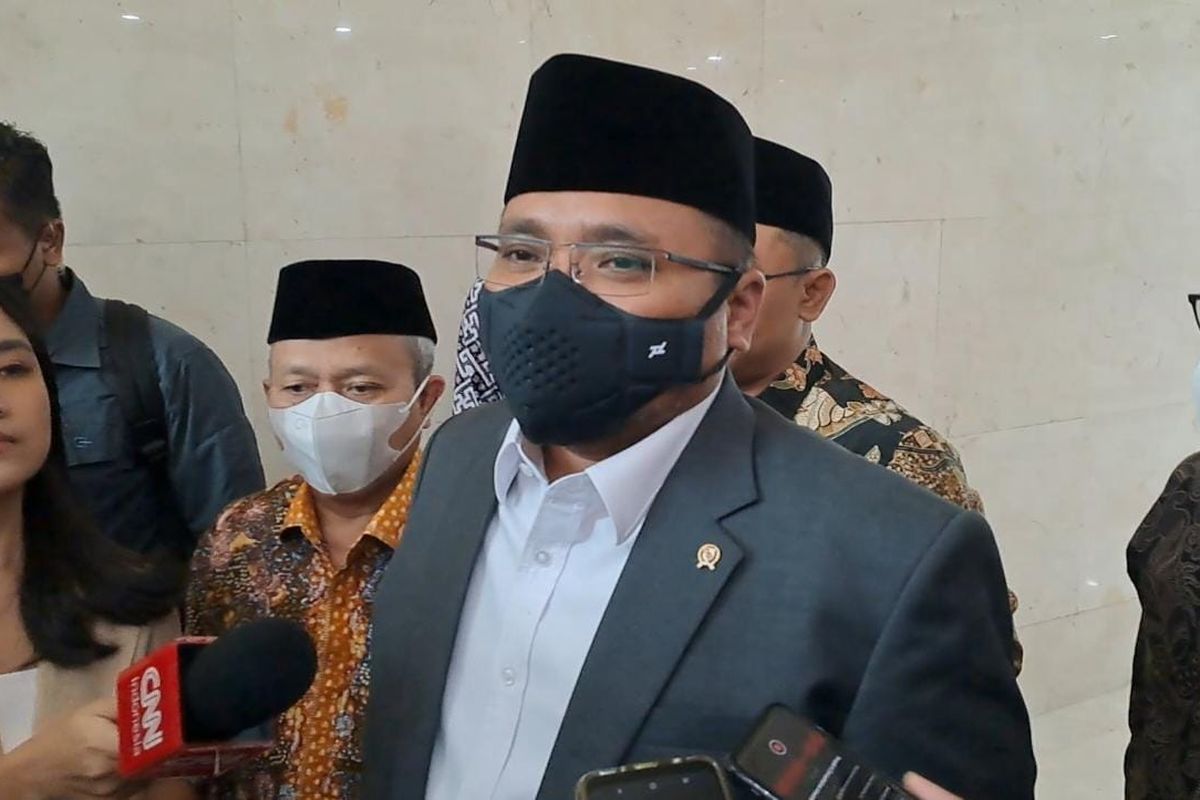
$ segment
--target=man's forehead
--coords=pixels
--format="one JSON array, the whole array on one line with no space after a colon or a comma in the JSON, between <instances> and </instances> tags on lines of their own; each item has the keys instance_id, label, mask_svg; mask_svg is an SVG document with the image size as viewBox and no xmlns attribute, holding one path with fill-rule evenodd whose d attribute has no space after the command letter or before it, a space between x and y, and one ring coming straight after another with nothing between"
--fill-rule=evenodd
<instances>
[{"instance_id":1,"label":"man's forehead","mask_svg":"<svg viewBox=\"0 0 1200 800\"><path fill-rule=\"evenodd\" d=\"M605 233L604 240L638 240L653 246L676 233L691 236L701 235L711 229L710 218L703 211L671 201L637 195L597 192L562 191L529 193L515 197L506 205L500 221L499 232L533 235L541 238L584 241L597 239L587 233Z\"/></svg>"},{"instance_id":2,"label":"man's forehead","mask_svg":"<svg viewBox=\"0 0 1200 800\"><path fill-rule=\"evenodd\" d=\"M269 362L271 367L280 369L315 368L323 369L354 364L368 365L372 364L393 365L399 362L405 364L411 362L411 349L406 336L387 334L363 334L357 335L315 340L292 339L277 341L269 346Z\"/></svg>"}]
</instances>

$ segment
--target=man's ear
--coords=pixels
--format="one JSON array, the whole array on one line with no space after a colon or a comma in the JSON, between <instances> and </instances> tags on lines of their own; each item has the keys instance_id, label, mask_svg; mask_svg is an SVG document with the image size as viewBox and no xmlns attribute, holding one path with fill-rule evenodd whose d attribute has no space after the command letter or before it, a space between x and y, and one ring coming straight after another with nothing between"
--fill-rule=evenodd
<instances>
[{"instance_id":1,"label":"man's ear","mask_svg":"<svg viewBox=\"0 0 1200 800\"><path fill-rule=\"evenodd\" d=\"M434 374L429 377L418 403L421 415L425 420L425 427L429 427L431 412L446 390L447 383L443 376Z\"/></svg>"},{"instance_id":2,"label":"man's ear","mask_svg":"<svg viewBox=\"0 0 1200 800\"><path fill-rule=\"evenodd\" d=\"M826 268L822 268L805 274L801 276L802 291L798 299L797 312L798 317L808 323L814 323L822 315L836 288L836 278L832 271Z\"/></svg>"},{"instance_id":3,"label":"man's ear","mask_svg":"<svg viewBox=\"0 0 1200 800\"><path fill-rule=\"evenodd\" d=\"M65 236L65 225L62 219L57 219L44 226L39 237L38 245L42 253L43 261L47 267L56 268L62 265Z\"/></svg>"},{"instance_id":4,"label":"man's ear","mask_svg":"<svg viewBox=\"0 0 1200 800\"><path fill-rule=\"evenodd\" d=\"M745 352L750 349L754 329L762 303L765 285L765 281L762 272L757 269L751 269L742 275L727 302L728 308L727 327L728 347L736 352Z\"/></svg>"}]
</instances>

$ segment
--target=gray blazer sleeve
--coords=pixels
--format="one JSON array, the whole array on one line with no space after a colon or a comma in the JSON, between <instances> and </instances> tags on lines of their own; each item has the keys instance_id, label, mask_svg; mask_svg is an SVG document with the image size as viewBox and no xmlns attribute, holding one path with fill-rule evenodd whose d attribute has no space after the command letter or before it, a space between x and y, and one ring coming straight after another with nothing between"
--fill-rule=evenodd
<instances>
[{"instance_id":1,"label":"gray blazer sleeve","mask_svg":"<svg viewBox=\"0 0 1200 800\"><path fill-rule=\"evenodd\" d=\"M952 519L917 566L904 587L872 655L843 732L846 744L880 768L897 775L910 771L921 773L968 800L1031 800L1036 770L1029 733L1029 720L1011 668L1013 633L1002 567L993 536L981 516L965 511Z\"/></svg>"},{"instance_id":2,"label":"gray blazer sleeve","mask_svg":"<svg viewBox=\"0 0 1200 800\"><path fill-rule=\"evenodd\" d=\"M238 387L221 361L207 346L168 323L152 320L166 328L165 336L157 336L156 354L166 410L169 444L169 473L178 506L195 540L210 527L224 508L236 500L263 489L265 481L254 432L245 414Z\"/></svg>"}]
</instances>

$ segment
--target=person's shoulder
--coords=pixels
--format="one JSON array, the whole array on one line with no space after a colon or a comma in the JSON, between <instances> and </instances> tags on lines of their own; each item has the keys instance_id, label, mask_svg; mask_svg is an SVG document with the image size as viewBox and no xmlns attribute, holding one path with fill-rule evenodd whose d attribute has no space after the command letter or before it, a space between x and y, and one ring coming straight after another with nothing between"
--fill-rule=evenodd
<instances>
[{"instance_id":1,"label":"person's shoulder","mask_svg":"<svg viewBox=\"0 0 1200 800\"><path fill-rule=\"evenodd\" d=\"M459 453L465 447L468 452L474 453L494 442L498 446L500 439L507 430L513 418L504 400L489 403L455 414L440 425L431 438L428 449L430 455L453 447Z\"/></svg>"},{"instance_id":2,"label":"person's shoulder","mask_svg":"<svg viewBox=\"0 0 1200 800\"><path fill-rule=\"evenodd\" d=\"M926 424L909 412L907 408L893 397L846 370L825 355L826 377L817 387L827 394L838 399L838 404L850 415L871 418L886 426L899 430L928 429Z\"/></svg>"},{"instance_id":3,"label":"person's shoulder","mask_svg":"<svg viewBox=\"0 0 1200 800\"><path fill-rule=\"evenodd\" d=\"M1184 458L1173 470L1169 479L1168 487L1188 487L1197 485L1200 481L1200 450Z\"/></svg>"},{"instance_id":4,"label":"person's shoulder","mask_svg":"<svg viewBox=\"0 0 1200 800\"><path fill-rule=\"evenodd\" d=\"M754 402L756 421L756 459L759 463L758 476L764 495L774 502L791 503L805 507L808 513L821 512L855 518L878 525L890 524L941 528L962 510L891 470L884 469L834 442L777 414L765 404Z\"/></svg>"},{"instance_id":5,"label":"person's shoulder","mask_svg":"<svg viewBox=\"0 0 1200 800\"><path fill-rule=\"evenodd\" d=\"M217 364L221 363L212 349L202 340L182 326L148 311L148 320L150 340L157 359L166 365L187 366Z\"/></svg>"},{"instance_id":6,"label":"person's shoulder","mask_svg":"<svg viewBox=\"0 0 1200 800\"><path fill-rule=\"evenodd\" d=\"M1184 458L1172 471L1165 485L1131 539L1128 552L1131 573L1136 572L1135 565L1139 565L1144 553L1166 541L1173 547L1182 550L1193 550L1192 537L1183 535L1187 531L1193 530L1200 521L1200 467L1200 451Z\"/></svg>"}]
</instances>

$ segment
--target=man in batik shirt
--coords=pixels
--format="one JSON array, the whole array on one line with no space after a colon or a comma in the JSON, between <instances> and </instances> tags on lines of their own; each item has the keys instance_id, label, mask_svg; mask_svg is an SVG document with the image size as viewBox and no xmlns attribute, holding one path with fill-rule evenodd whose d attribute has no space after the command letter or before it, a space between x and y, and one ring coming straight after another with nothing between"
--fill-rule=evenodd
<instances>
[{"instance_id":1,"label":"man in batik shirt","mask_svg":"<svg viewBox=\"0 0 1200 800\"><path fill-rule=\"evenodd\" d=\"M733 371L742 389L802 425L970 510L982 510L979 496L969 487L958 453L940 434L905 411L899 404L848 373L820 351L812 337L812 325L822 314L836 287L835 275L826 267L832 250L833 224L831 182L818 162L780 145L756 139L758 232L756 256L768 283L751 350L733 361Z\"/></svg>"},{"instance_id":2,"label":"man in batik shirt","mask_svg":"<svg viewBox=\"0 0 1200 800\"><path fill-rule=\"evenodd\" d=\"M218 636L237 624L263 617L283 617L304 624L317 647L319 670L309 693L280 720L276 747L266 758L212 784L207 794L215 800L350 800L357 797L362 765L361 730L368 692L371 618L375 588L401 537L420 463L419 436L446 383L432 372L435 332L417 274L402 265L371 261L322 261L294 264L281 271L269 336L271 369L264 383L272 426L287 458L301 474L231 505L202 539L193 563L187 614L189 634Z\"/></svg>"}]
</instances>

